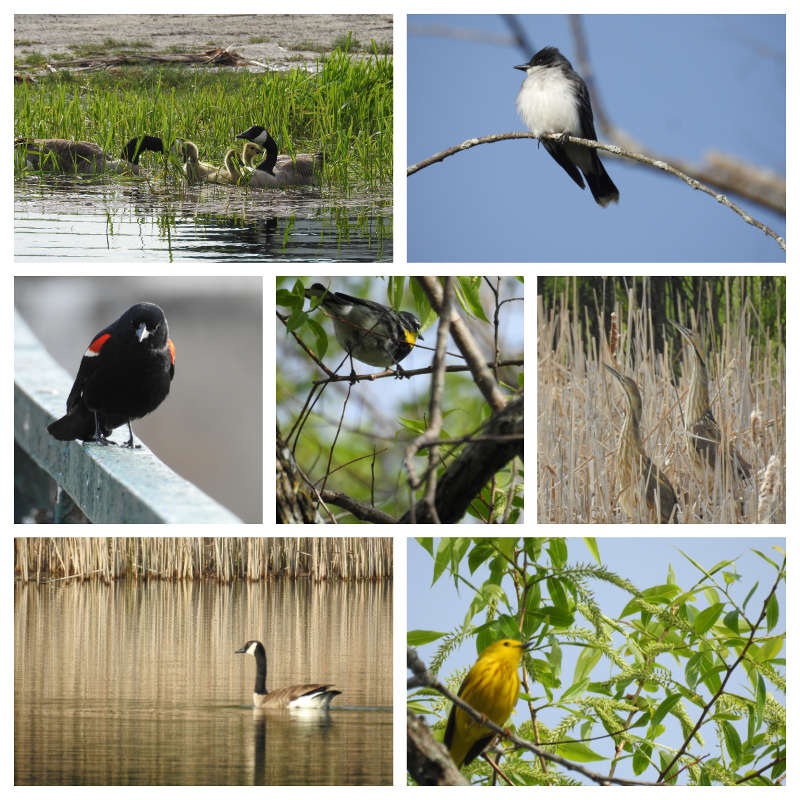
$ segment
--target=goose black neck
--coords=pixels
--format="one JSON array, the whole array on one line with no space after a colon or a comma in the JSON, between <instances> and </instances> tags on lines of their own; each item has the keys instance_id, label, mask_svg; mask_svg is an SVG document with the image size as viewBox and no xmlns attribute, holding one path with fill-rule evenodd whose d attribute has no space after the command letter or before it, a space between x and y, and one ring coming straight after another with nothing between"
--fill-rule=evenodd
<instances>
[{"instance_id":1,"label":"goose black neck","mask_svg":"<svg viewBox=\"0 0 800 800\"><path fill-rule=\"evenodd\" d=\"M132 138L124 147L122 153L122 158L127 161L134 164L138 164L141 153L147 150L155 152L163 152L163 142L161 138L147 135Z\"/></svg>"},{"instance_id":2,"label":"goose black neck","mask_svg":"<svg viewBox=\"0 0 800 800\"><path fill-rule=\"evenodd\" d=\"M262 170L272 175L274 167L277 162L278 149L275 141L268 132L264 131L266 139L264 145L266 152L266 158L258 165L257 169Z\"/></svg>"},{"instance_id":3,"label":"goose black neck","mask_svg":"<svg viewBox=\"0 0 800 800\"><path fill-rule=\"evenodd\" d=\"M254 693L259 694L267 694L266 685L267 663L264 647L259 643L255 651L254 655L257 667L255 684L254 689Z\"/></svg>"}]
</instances>

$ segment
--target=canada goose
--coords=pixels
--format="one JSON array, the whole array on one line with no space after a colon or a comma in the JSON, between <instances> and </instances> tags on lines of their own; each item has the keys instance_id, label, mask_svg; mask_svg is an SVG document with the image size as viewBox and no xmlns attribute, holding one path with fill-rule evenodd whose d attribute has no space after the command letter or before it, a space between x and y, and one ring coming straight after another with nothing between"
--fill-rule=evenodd
<instances>
[{"instance_id":1,"label":"canada goose","mask_svg":"<svg viewBox=\"0 0 800 800\"><path fill-rule=\"evenodd\" d=\"M319 174L323 168L324 157L321 152L313 154L297 154L293 161L290 155L278 155L277 144L264 127L259 125L254 125L242 133L237 135L236 139L246 139L265 148L267 157L256 168L250 178L250 185L261 187L282 187L296 185L319 185Z\"/></svg>"},{"instance_id":2,"label":"canada goose","mask_svg":"<svg viewBox=\"0 0 800 800\"><path fill-rule=\"evenodd\" d=\"M172 152L183 158L184 162L183 170L190 182L204 181L209 183L234 184L238 183L242 180L244 172L243 167L235 150L230 149L226 152L223 166L219 167L208 162L199 161L199 151L197 145L189 140L177 139L172 148Z\"/></svg>"},{"instance_id":3,"label":"canada goose","mask_svg":"<svg viewBox=\"0 0 800 800\"><path fill-rule=\"evenodd\" d=\"M244 175L244 168L238 153L232 149L228 149L225 155L223 166L208 173L204 178L206 182L228 184L237 184L244 179L244 183L248 180Z\"/></svg>"},{"instance_id":4,"label":"canada goose","mask_svg":"<svg viewBox=\"0 0 800 800\"><path fill-rule=\"evenodd\" d=\"M218 171L218 167L208 162L199 161L199 150L197 145L192 141L179 138L175 141L170 151L183 159L183 170L187 178L191 183L205 179L207 175Z\"/></svg>"},{"instance_id":5,"label":"canada goose","mask_svg":"<svg viewBox=\"0 0 800 800\"><path fill-rule=\"evenodd\" d=\"M326 685L316 684L295 685L266 692L266 677L267 667L265 650L261 642L256 640L250 640L238 650L235 654L249 654L255 656L257 669L253 698L253 704L256 709L277 709L298 708L327 710L333 698L341 692Z\"/></svg>"},{"instance_id":6,"label":"canada goose","mask_svg":"<svg viewBox=\"0 0 800 800\"><path fill-rule=\"evenodd\" d=\"M243 146L241 158L242 162L249 168L254 169L256 165L256 161L260 159L264 151L262 147L254 143L247 141Z\"/></svg>"},{"instance_id":7,"label":"canada goose","mask_svg":"<svg viewBox=\"0 0 800 800\"><path fill-rule=\"evenodd\" d=\"M146 135L132 138L122 150L121 159L115 159L95 143L62 139L34 139L26 137L15 139L15 148L24 149L27 166L46 171L83 173L97 173L106 171L139 174L139 159L143 151L164 152L162 138Z\"/></svg>"}]
</instances>

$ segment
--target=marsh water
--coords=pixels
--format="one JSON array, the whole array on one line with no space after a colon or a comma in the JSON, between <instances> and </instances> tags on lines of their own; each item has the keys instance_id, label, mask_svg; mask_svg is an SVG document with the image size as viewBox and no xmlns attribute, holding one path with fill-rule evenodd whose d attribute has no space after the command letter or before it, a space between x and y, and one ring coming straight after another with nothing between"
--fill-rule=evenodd
<instances>
[{"instance_id":1,"label":"marsh water","mask_svg":"<svg viewBox=\"0 0 800 800\"><path fill-rule=\"evenodd\" d=\"M15 256L17 260L77 259L83 261L172 261L202 259L221 261L328 261L371 262L392 260L392 190L379 197L355 194L345 198L315 189L263 190L231 186L160 187L144 179L115 180L69 176L27 176L15 182Z\"/></svg>"},{"instance_id":2,"label":"marsh water","mask_svg":"<svg viewBox=\"0 0 800 800\"><path fill-rule=\"evenodd\" d=\"M14 772L16 785L389 785L392 780L392 594L390 582L344 584L282 579L267 583L220 586L213 582L63 583L15 586ZM334 683L342 692L333 702L330 713L259 713L251 710L256 661L250 656L233 654L247 639L262 639L268 655L267 689L304 682Z\"/></svg>"}]
</instances>

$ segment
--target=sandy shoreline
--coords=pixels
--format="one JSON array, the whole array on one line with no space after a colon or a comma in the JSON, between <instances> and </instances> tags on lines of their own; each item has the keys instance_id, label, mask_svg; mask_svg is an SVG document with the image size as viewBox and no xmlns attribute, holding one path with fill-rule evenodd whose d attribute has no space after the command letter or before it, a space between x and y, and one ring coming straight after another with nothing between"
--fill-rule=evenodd
<instances>
[{"instance_id":1,"label":"sandy shoreline","mask_svg":"<svg viewBox=\"0 0 800 800\"><path fill-rule=\"evenodd\" d=\"M226 48L275 68L297 65L297 55L303 55L313 63L319 52L303 49L310 44L330 49L334 41L351 32L356 40L366 47L373 38L377 43L392 42L392 15L273 15L79 14L15 14L14 19L14 56L20 60L34 51L45 55L69 53L68 46L72 44L101 44L110 38L116 43L150 42L152 52L202 52L213 47Z\"/></svg>"}]
</instances>

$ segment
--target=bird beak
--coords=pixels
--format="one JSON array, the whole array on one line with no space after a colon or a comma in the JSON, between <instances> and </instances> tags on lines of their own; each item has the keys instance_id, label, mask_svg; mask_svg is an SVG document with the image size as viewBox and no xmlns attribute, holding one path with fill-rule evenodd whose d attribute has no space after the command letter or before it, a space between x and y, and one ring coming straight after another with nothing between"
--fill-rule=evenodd
<instances>
[{"instance_id":1,"label":"bird beak","mask_svg":"<svg viewBox=\"0 0 800 800\"><path fill-rule=\"evenodd\" d=\"M603 362L603 366L616 377L619 378L621 377L620 373L616 370L610 366L604 363Z\"/></svg>"},{"instance_id":2,"label":"bird beak","mask_svg":"<svg viewBox=\"0 0 800 800\"><path fill-rule=\"evenodd\" d=\"M137 339L140 343L151 334L144 322L137 327L136 331L136 335Z\"/></svg>"},{"instance_id":3,"label":"bird beak","mask_svg":"<svg viewBox=\"0 0 800 800\"><path fill-rule=\"evenodd\" d=\"M527 71L529 64L524 64L522 65L516 65L512 68L523 71Z\"/></svg>"}]
</instances>

